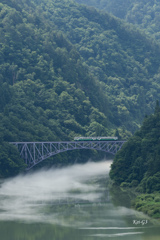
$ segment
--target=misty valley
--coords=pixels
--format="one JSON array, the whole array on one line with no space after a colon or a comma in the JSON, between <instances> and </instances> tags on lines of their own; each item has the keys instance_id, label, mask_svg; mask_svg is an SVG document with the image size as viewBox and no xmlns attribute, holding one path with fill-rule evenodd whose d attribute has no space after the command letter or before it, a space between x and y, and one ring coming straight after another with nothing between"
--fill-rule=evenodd
<instances>
[{"instance_id":1,"label":"misty valley","mask_svg":"<svg viewBox=\"0 0 160 240\"><path fill-rule=\"evenodd\" d=\"M71 239L88 240L106 238L116 239L121 236L122 239L157 240L160 233L159 225L153 224L152 220L145 215L129 208L131 199L124 193L109 191L109 177L108 175L112 161L109 160L96 163L91 161L85 164L78 164L58 169L44 169L24 175L20 175L16 177L1 182L0 195L1 206L0 207L0 235L4 240L31 239Z\"/></svg>"},{"instance_id":2,"label":"misty valley","mask_svg":"<svg viewBox=\"0 0 160 240\"><path fill-rule=\"evenodd\" d=\"M159 226L160 222L160 69L160 9L159 0L7 0L0 0L0 7L0 238L7 240L95 240L103 239L142 240L159 240L160 236Z\"/></svg>"}]
</instances>

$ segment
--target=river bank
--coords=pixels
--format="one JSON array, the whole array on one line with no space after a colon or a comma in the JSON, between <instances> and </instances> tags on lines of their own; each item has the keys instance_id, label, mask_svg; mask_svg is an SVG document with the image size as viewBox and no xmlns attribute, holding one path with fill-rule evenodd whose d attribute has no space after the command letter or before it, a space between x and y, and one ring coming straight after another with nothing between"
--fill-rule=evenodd
<instances>
[{"instance_id":1,"label":"river bank","mask_svg":"<svg viewBox=\"0 0 160 240\"><path fill-rule=\"evenodd\" d=\"M129 208L134 209L145 214L147 218L148 217L151 218L152 222L156 224L159 223L160 225L160 194L159 192L151 193L143 193L143 194L137 191L135 187L121 186L114 186L114 184L115 183L111 182L110 183L111 194L113 199L114 204L118 206L124 202L124 206ZM125 199L125 201L122 200Z\"/></svg>"},{"instance_id":2,"label":"river bank","mask_svg":"<svg viewBox=\"0 0 160 240\"><path fill-rule=\"evenodd\" d=\"M158 192L154 193L148 194L142 194L138 195L133 203L133 206L136 210L141 211L154 219L158 219L160 223L160 193Z\"/></svg>"}]
</instances>

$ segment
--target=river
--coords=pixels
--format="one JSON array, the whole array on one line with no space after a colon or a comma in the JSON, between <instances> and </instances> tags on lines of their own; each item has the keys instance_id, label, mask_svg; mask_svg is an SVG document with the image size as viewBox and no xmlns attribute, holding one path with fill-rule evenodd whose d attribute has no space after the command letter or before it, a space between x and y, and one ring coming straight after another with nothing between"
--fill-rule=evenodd
<instances>
[{"instance_id":1,"label":"river","mask_svg":"<svg viewBox=\"0 0 160 240\"><path fill-rule=\"evenodd\" d=\"M58 169L44 169L24 175L20 175L16 177L1 182L0 187L0 239L5 240L97 240L101 239L124 240L160 240L160 229L158 225L153 225L152 220L143 214L129 208L125 202L125 198L119 193L112 195L108 189L108 179L111 161L103 161L101 162L90 162L81 165L79 164Z\"/></svg>"}]
</instances>

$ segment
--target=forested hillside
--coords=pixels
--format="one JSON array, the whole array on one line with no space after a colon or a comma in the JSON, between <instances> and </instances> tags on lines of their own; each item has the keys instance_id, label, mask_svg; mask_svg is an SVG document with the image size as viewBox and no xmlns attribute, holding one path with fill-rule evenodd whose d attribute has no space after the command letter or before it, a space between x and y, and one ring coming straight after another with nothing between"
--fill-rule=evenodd
<instances>
[{"instance_id":1,"label":"forested hillside","mask_svg":"<svg viewBox=\"0 0 160 240\"><path fill-rule=\"evenodd\" d=\"M154 39L160 40L160 5L158 0L149 0L151 1L145 0L77 0L75 1L82 4L86 4L90 6L93 6L101 10L111 13L115 16L135 25L140 28L145 30L148 34L156 38Z\"/></svg>"},{"instance_id":2,"label":"forested hillside","mask_svg":"<svg viewBox=\"0 0 160 240\"><path fill-rule=\"evenodd\" d=\"M160 108L158 100L157 102L154 114L146 117L141 127L125 144L122 148L117 154L111 168L110 177L119 185L136 186L139 191L146 193L152 193L156 191L159 191L160 187Z\"/></svg>"},{"instance_id":3,"label":"forested hillside","mask_svg":"<svg viewBox=\"0 0 160 240\"><path fill-rule=\"evenodd\" d=\"M118 129L121 137L125 138L135 131L141 123L144 116L153 112L153 107L159 96L160 84L159 86L160 47L136 29L105 13L100 13L93 8L82 6L69 0L2 0L0 4L0 117L0 139L1 145L0 162L1 166L0 173L2 177L17 173L20 169L25 167L14 148L7 142L18 141L39 141L72 140L74 136L81 135L89 136L102 135L115 135Z\"/></svg>"},{"instance_id":4,"label":"forested hillside","mask_svg":"<svg viewBox=\"0 0 160 240\"><path fill-rule=\"evenodd\" d=\"M152 113L155 102L158 97L159 93L157 81L159 81L159 63L160 59L159 54L159 46L154 43L143 34L132 26L126 25L119 20L114 18L107 14L98 12L93 8L75 5L71 2L67 2L66 7L58 1L42 1L41 5L45 12L45 18L51 23L56 24L57 28L63 32L74 45L81 55L86 66L88 66L90 71L101 83L107 95L112 108L112 115L109 116L111 121L115 124L122 127L122 124L133 133L147 112L147 114Z\"/></svg>"},{"instance_id":5,"label":"forested hillside","mask_svg":"<svg viewBox=\"0 0 160 240\"><path fill-rule=\"evenodd\" d=\"M142 211L155 218L160 218L160 108L158 100L157 102L154 114L147 116L144 120L143 124L140 129L125 144L122 148L117 154L111 167L110 176L113 181L118 185L122 187L136 187L136 191L143 193L138 196L134 202L134 206L137 210Z\"/></svg>"},{"instance_id":6,"label":"forested hillside","mask_svg":"<svg viewBox=\"0 0 160 240\"><path fill-rule=\"evenodd\" d=\"M29 1L2 1L7 4L0 4L0 39L1 43L0 60L0 81L1 86L0 103L0 140L2 145L0 158L1 166L1 176L5 176L17 173L19 170L19 158L13 147L5 142L20 141L38 141L73 140L73 137L79 135L108 135L108 123L107 114L109 115L108 101L101 87L83 64L79 54L69 41L62 34L53 28L53 24L50 26L39 13L39 9L37 7L37 13L34 11L36 6Z\"/></svg>"}]
</instances>

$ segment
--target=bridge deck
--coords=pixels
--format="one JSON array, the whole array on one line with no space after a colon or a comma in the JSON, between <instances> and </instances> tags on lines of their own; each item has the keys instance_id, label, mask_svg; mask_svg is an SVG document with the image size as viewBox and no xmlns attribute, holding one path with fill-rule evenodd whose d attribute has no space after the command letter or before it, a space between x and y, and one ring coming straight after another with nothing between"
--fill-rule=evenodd
<instances>
[{"instance_id":1,"label":"bridge deck","mask_svg":"<svg viewBox=\"0 0 160 240\"><path fill-rule=\"evenodd\" d=\"M20 153L21 158L23 158L27 166L27 170L28 170L40 162L52 156L66 151L80 149L89 149L103 151L107 153L116 154L121 148L125 141L70 141L64 141L62 142L11 142L11 144L15 145Z\"/></svg>"}]
</instances>

